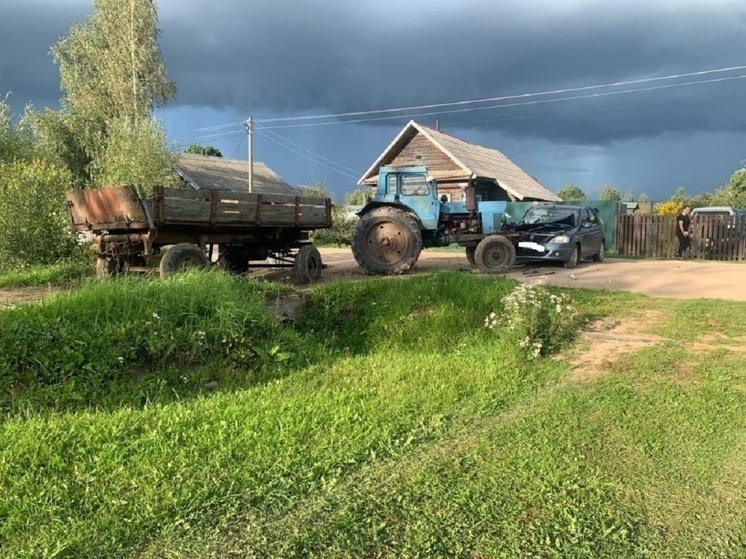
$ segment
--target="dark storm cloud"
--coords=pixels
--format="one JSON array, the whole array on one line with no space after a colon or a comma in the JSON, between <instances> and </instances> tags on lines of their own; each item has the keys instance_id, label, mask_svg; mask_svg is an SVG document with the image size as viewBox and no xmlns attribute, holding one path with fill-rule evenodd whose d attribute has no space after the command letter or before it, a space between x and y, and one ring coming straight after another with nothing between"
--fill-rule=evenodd
<instances>
[{"instance_id":1,"label":"dark storm cloud","mask_svg":"<svg viewBox=\"0 0 746 559\"><path fill-rule=\"evenodd\" d=\"M411 4L409 11L378 9L347 1L283 2L268 0L248 3L225 2L187 10L165 4L162 10L163 48L169 70L180 87L179 103L237 108L245 112L278 111L294 114L307 111L337 112L427 104L597 84L742 64L746 58L746 6L725 2L659 2L652 6L640 3L576 2L574 8L557 8L546 2L525 2L522 7L506 7L487 0L453 4L452 8L433 12L425 2ZM649 92L440 116L444 121L467 126L497 128L507 133L575 143L605 143L626 138L670 132L741 130L746 124L744 105L745 80Z\"/></svg>"},{"instance_id":2,"label":"dark storm cloud","mask_svg":"<svg viewBox=\"0 0 746 559\"><path fill-rule=\"evenodd\" d=\"M32 102L38 107L55 106L60 98L59 73L49 53L50 48L66 33L74 22L82 19L91 6L88 2L71 0L63 2L51 0L3 0L0 10L0 96L10 95L8 99L15 112L19 112L27 102Z\"/></svg>"},{"instance_id":3,"label":"dark storm cloud","mask_svg":"<svg viewBox=\"0 0 746 559\"><path fill-rule=\"evenodd\" d=\"M683 0L604 2L593 0L503 2L475 0L436 5L426 0L359 2L344 0L214 0L160 0L161 43L167 68L179 89L177 104L236 110L243 114L339 112L428 104L575 87L744 64L746 58L746 5L740 2ZM600 144L666 132L739 131L746 127L745 80L647 92L461 113L421 116L420 121L431 123L436 118L453 127L501 130L504 134L578 144ZM10 90L15 108L31 100L36 106L54 105L59 97L59 74L47 51L70 26L92 10L85 0L5 0L0 11L0 95Z\"/></svg>"}]
</instances>

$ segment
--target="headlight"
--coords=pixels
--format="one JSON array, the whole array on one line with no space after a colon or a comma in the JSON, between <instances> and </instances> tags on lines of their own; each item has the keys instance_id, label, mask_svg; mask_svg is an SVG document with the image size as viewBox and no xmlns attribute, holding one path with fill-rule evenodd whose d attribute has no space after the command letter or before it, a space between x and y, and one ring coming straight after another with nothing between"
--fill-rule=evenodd
<instances>
[{"instance_id":1,"label":"headlight","mask_svg":"<svg viewBox=\"0 0 746 559\"><path fill-rule=\"evenodd\" d=\"M550 243L565 244L570 242L569 236L565 235L558 235L553 238L549 241Z\"/></svg>"}]
</instances>

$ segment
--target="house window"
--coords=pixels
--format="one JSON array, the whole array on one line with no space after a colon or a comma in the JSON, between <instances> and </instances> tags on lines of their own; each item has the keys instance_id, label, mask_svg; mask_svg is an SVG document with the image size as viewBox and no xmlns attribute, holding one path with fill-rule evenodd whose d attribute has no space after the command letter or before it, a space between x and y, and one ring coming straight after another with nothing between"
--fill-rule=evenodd
<instances>
[{"instance_id":1,"label":"house window","mask_svg":"<svg viewBox=\"0 0 746 559\"><path fill-rule=\"evenodd\" d=\"M419 174L406 174L401 176L401 189L402 195L425 195L429 194L429 187L425 175Z\"/></svg>"}]
</instances>

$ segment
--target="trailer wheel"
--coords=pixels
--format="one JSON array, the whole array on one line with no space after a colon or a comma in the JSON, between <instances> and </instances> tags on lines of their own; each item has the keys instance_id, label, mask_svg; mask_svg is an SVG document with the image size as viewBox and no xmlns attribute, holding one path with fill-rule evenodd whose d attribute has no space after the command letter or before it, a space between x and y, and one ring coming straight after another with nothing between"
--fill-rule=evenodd
<instances>
[{"instance_id":1,"label":"trailer wheel","mask_svg":"<svg viewBox=\"0 0 746 559\"><path fill-rule=\"evenodd\" d=\"M390 275L404 273L413 267L420 255L423 243L419 226L416 220L410 215L398 208L386 206L377 208L360 217L354 231L352 246L353 255L360 266L370 274Z\"/></svg>"},{"instance_id":2,"label":"trailer wheel","mask_svg":"<svg viewBox=\"0 0 746 559\"><path fill-rule=\"evenodd\" d=\"M178 271L193 268L203 268L208 266L209 262L206 253L199 247L189 243L182 243L174 246L167 250L160 262L160 273L161 277L166 277Z\"/></svg>"},{"instance_id":3,"label":"trailer wheel","mask_svg":"<svg viewBox=\"0 0 746 559\"><path fill-rule=\"evenodd\" d=\"M117 259L109 257L99 257L96 262L96 277L103 279L123 274L123 265Z\"/></svg>"},{"instance_id":4,"label":"trailer wheel","mask_svg":"<svg viewBox=\"0 0 746 559\"><path fill-rule=\"evenodd\" d=\"M472 267L476 267L476 263L475 256L476 246L469 246L465 248L466 256L467 259L469 263Z\"/></svg>"},{"instance_id":5,"label":"trailer wheel","mask_svg":"<svg viewBox=\"0 0 746 559\"><path fill-rule=\"evenodd\" d=\"M310 244L306 244L301 246L296 255L294 265L295 273L300 283L305 284L318 281L321 277L322 265L321 255L316 247Z\"/></svg>"},{"instance_id":6,"label":"trailer wheel","mask_svg":"<svg viewBox=\"0 0 746 559\"><path fill-rule=\"evenodd\" d=\"M506 272L515 264L516 254L515 247L511 241L505 237L500 235L490 235L482 240L477 246L475 252L475 262L480 271L487 273L501 273Z\"/></svg>"}]
</instances>

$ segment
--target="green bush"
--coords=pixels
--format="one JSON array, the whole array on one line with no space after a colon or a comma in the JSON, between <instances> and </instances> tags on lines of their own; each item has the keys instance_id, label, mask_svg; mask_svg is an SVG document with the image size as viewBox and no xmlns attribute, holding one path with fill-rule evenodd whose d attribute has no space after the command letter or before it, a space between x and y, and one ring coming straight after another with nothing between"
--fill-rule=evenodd
<instances>
[{"instance_id":1,"label":"green bush","mask_svg":"<svg viewBox=\"0 0 746 559\"><path fill-rule=\"evenodd\" d=\"M507 336L514 342L514 346L525 352L528 359L534 359L542 355L548 355L571 337L578 328L578 316L570 296L566 293L556 294L552 293L541 283L524 283L516 286L514 290L503 298L503 306L502 315L492 311L485 319L485 327L492 330L499 322L507 325Z\"/></svg>"},{"instance_id":2,"label":"green bush","mask_svg":"<svg viewBox=\"0 0 746 559\"><path fill-rule=\"evenodd\" d=\"M70 231L64 195L72 182L72 177L67 170L40 160L28 162L17 160L10 163L0 163L0 271L27 267L34 264L49 264L70 256L75 249L75 241Z\"/></svg>"}]
</instances>

